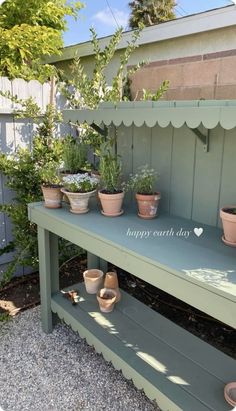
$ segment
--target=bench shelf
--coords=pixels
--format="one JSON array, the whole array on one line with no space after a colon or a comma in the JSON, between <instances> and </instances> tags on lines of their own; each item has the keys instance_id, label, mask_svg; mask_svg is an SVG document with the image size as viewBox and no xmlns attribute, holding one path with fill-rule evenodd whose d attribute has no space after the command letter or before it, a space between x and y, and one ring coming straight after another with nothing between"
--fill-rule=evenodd
<instances>
[{"instance_id":1,"label":"bench shelf","mask_svg":"<svg viewBox=\"0 0 236 411\"><path fill-rule=\"evenodd\" d=\"M57 237L61 237L87 250L89 255L90 268L101 265L104 259L156 286L220 320L234 327L236 326L236 275L235 264L236 250L225 246L221 240L222 230L202 224L203 234L197 238L193 229L200 226L192 221L163 215L154 220L146 221L138 218L133 209L127 210L121 218L106 218L101 215L95 202L87 215L72 215L65 204L62 209L53 210L47 209L40 203L29 204L29 219L38 225L42 325L45 332L52 332L55 314L64 320L108 360L128 378L132 378L137 388L143 388L149 397L156 400L163 411L203 411L207 410L222 411L229 409L223 397L223 389L225 384L235 379L236 362L232 359L158 314L130 296L123 292L121 301L115 308L114 312L106 315L99 312L96 298L86 294L82 285L78 285L82 299L77 306L73 306L59 290ZM138 233L145 233L146 237L141 239Z\"/></svg>"},{"instance_id":2,"label":"bench shelf","mask_svg":"<svg viewBox=\"0 0 236 411\"><path fill-rule=\"evenodd\" d=\"M81 337L86 339L89 344L94 346L97 352L102 353L105 359L112 362L116 369L121 369L126 378L132 379L138 388L143 388L147 396L152 399L156 399L161 409L175 411L183 410L188 411L204 411L208 410L225 411L229 409L223 397L224 384L235 378L235 361L225 355L201 340L152 310L123 291L121 302L117 304L113 312L105 315L99 311L96 296L87 294L83 284L77 284L72 287L79 290L80 302L75 307L59 292L52 295L51 309L55 313L76 331L78 331Z\"/></svg>"}]
</instances>

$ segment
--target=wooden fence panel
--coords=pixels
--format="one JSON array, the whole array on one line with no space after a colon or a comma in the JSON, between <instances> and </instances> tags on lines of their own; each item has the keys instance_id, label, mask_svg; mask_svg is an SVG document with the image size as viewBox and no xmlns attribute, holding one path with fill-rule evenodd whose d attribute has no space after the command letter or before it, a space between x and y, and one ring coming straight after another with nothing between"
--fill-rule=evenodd
<instances>
[{"instance_id":1,"label":"wooden fence panel","mask_svg":"<svg viewBox=\"0 0 236 411\"><path fill-rule=\"evenodd\" d=\"M0 96L0 146L1 152L8 153L12 153L16 151L18 147L24 147L31 146L34 124L29 120L15 118L13 111L15 109L20 108L19 104L12 103L9 99ZM33 97L41 109L45 110L46 106L50 100L50 84L48 83L42 85L37 81L33 81L27 82L21 79L15 79L11 81L6 78L0 76L0 91L9 91L14 95L21 99ZM2 248L12 240L12 225L9 219L4 213L0 213L0 247ZM14 195L5 185L5 178L0 175L0 203L9 203ZM6 269L7 263L12 261L14 254L11 253L0 256L0 278L2 272ZM21 274L25 271L21 267L17 267L17 274Z\"/></svg>"}]
</instances>

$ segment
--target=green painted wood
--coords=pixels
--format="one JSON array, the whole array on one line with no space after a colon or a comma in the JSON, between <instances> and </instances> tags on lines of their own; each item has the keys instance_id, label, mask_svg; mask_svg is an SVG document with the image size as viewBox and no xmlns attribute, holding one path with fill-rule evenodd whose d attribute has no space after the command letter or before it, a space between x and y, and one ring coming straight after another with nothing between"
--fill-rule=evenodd
<instances>
[{"instance_id":1,"label":"green painted wood","mask_svg":"<svg viewBox=\"0 0 236 411\"><path fill-rule=\"evenodd\" d=\"M132 210L127 210L121 218L104 218L96 209L91 211L87 215L75 216L66 209L50 210L43 207L41 203L29 205L29 216L30 220L67 239L94 254L118 266L190 304L216 318L236 328L236 273L235 264L236 250L224 245L221 240L222 230L203 224L204 234L198 239L193 232L196 223L189 220L162 215L157 219L148 221L139 219ZM146 233L146 238L136 238L132 235L139 233ZM153 233L166 233L169 229L175 235L157 235ZM189 238L183 238L179 232L189 232Z\"/></svg>"},{"instance_id":2,"label":"green painted wood","mask_svg":"<svg viewBox=\"0 0 236 411\"><path fill-rule=\"evenodd\" d=\"M224 144L223 161L221 183L219 204L219 208L224 206L231 205L236 205L236 191L235 186L236 164L236 149L235 132L235 128L234 130L226 131L225 134ZM219 225L221 225L221 221L219 219Z\"/></svg>"},{"instance_id":3,"label":"green painted wood","mask_svg":"<svg viewBox=\"0 0 236 411\"><path fill-rule=\"evenodd\" d=\"M193 362L224 383L235 379L235 373L236 361L203 341L166 318L135 299L130 299L128 293L123 293L122 298L117 308L126 316L159 339L174 349L192 362Z\"/></svg>"},{"instance_id":4,"label":"green painted wood","mask_svg":"<svg viewBox=\"0 0 236 411\"><path fill-rule=\"evenodd\" d=\"M52 291L51 276L51 269L52 267L50 257L51 253L50 248L49 231L46 230L38 226L38 244L39 258L40 280L40 287L41 309L41 315L42 327L45 333L49 333L52 331L53 323L51 308L51 295Z\"/></svg>"},{"instance_id":5,"label":"green painted wood","mask_svg":"<svg viewBox=\"0 0 236 411\"><path fill-rule=\"evenodd\" d=\"M219 196L221 176L222 158L224 138L224 131L219 125L218 127L210 131L210 143L209 152L205 153L202 148L202 143L197 139L194 185L193 206L192 219L207 224L213 225L213 226L217 225L218 217Z\"/></svg>"},{"instance_id":6,"label":"green painted wood","mask_svg":"<svg viewBox=\"0 0 236 411\"><path fill-rule=\"evenodd\" d=\"M169 127L163 129L156 125L152 130L151 155L151 166L159 173L159 177L158 181L156 185L156 190L161 192L160 211L170 212L170 192L171 170L172 142L173 136L173 127L169 126Z\"/></svg>"},{"instance_id":7,"label":"green painted wood","mask_svg":"<svg viewBox=\"0 0 236 411\"><path fill-rule=\"evenodd\" d=\"M49 236L49 240L50 244L49 243L50 249L50 273L49 271L51 278L51 292L55 292L59 290L59 267L58 248L58 236L57 236L50 232Z\"/></svg>"},{"instance_id":8,"label":"green painted wood","mask_svg":"<svg viewBox=\"0 0 236 411\"><path fill-rule=\"evenodd\" d=\"M148 166L151 162L151 129L145 126L141 126L143 127L135 127L134 129L133 144L133 171L134 173L138 171L138 167L148 164Z\"/></svg>"},{"instance_id":9,"label":"green painted wood","mask_svg":"<svg viewBox=\"0 0 236 411\"><path fill-rule=\"evenodd\" d=\"M191 218L192 210L192 195L194 175L195 155L195 150L196 138L192 131L185 126L179 129L174 129L174 133L172 151L171 183L170 190L170 213L182 217Z\"/></svg>"},{"instance_id":10,"label":"green painted wood","mask_svg":"<svg viewBox=\"0 0 236 411\"><path fill-rule=\"evenodd\" d=\"M99 124L103 121L107 125L114 123L116 127L122 124L128 127L134 124L139 127L145 124L149 127L153 127L156 123L162 127L166 127L171 124L178 129L186 124L190 128L197 128L202 124L208 129L213 129L219 124L226 129L231 129L236 127L236 110L235 101L230 102L220 101L212 102L206 100L204 105L199 101L186 101L184 102L171 102L167 105L166 102L141 102L141 104L130 102L116 104L112 107L102 106L95 110L63 110L64 121L73 121L86 122L89 124L95 123Z\"/></svg>"},{"instance_id":11,"label":"green painted wood","mask_svg":"<svg viewBox=\"0 0 236 411\"><path fill-rule=\"evenodd\" d=\"M110 360L116 368L121 369L126 377L131 378L139 388L143 388L145 392L151 399L155 398L162 410L179 410L194 411L207 410L222 411L228 409L223 397L223 388L225 384L225 377L224 372L216 376L207 369L212 366L210 360L222 362L226 357L231 372L235 366L235 362L200 340L153 311L127 294L123 292L121 303L117 304L113 312L109 314L100 313L95 296L87 295L82 284L73 286L79 290L81 300L77 307L73 306L59 293L52 297L52 309L84 337L100 352L104 355L105 359ZM186 345L190 349L192 343L195 349L195 356L203 357L205 349L209 357L203 367L192 359L187 357L183 350ZM172 337L172 325L178 336L178 344L181 340L184 346L176 345ZM159 321L162 325L161 331ZM230 377L230 372L226 378Z\"/></svg>"},{"instance_id":12,"label":"green painted wood","mask_svg":"<svg viewBox=\"0 0 236 411\"><path fill-rule=\"evenodd\" d=\"M133 170L133 156L132 152L133 148L133 127L128 127L130 128L124 127L123 125L118 128L117 133L117 151L120 156L121 156L122 162L122 172L125 179L127 179L132 172Z\"/></svg>"},{"instance_id":13,"label":"green painted wood","mask_svg":"<svg viewBox=\"0 0 236 411\"><path fill-rule=\"evenodd\" d=\"M99 257L90 252L87 252L87 265L88 269L99 268L100 264L100 262Z\"/></svg>"}]
</instances>

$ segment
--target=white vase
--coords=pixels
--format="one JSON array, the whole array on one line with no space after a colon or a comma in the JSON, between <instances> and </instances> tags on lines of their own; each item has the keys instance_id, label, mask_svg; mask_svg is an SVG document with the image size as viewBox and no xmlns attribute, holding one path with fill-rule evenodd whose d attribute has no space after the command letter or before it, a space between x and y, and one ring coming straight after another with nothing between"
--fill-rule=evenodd
<instances>
[{"instance_id":1,"label":"white vase","mask_svg":"<svg viewBox=\"0 0 236 411\"><path fill-rule=\"evenodd\" d=\"M61 190L63 194L64 194L68 197L70 204L71 208L70 209L71 212L77 214L87 213L89 210L88 206L89 198L96 193L96 189L90 192L84 193L76 193L70 192L62 188Z\"/></svg>"}]
</instances>

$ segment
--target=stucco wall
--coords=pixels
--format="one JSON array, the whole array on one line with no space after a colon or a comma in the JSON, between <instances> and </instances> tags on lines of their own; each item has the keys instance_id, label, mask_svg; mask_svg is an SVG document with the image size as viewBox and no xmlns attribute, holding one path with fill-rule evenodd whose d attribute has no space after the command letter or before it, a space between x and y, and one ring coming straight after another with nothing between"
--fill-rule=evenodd
<instances>
[{"instance_id":1,"label":"stucco wall","mask_svg":"<svg viewBox=\"0 0 236 411\"><path fill-rule=\"evenodd\" d=\"M211 31L153 43L141 46L135 51L128 64L132 65L142 60L152 63L138 72L133 76L132 93L133 98L140 98L142 89L145 88L155 91L163 80L170 80L170 88L168 92L165 96L165 99L193 99L197 98L216 99L228 99L236 98L236 72L235 68L236 60L236 47L235 43L236 31L236 26ZM121 51L117 51L106 73L108 82L110 84L119 64L119 58ZM94 60L91 56L81 58L86 71L90 74L92 72ZM61 69L70 75L70 67L72 60L55 63Z\"/></svg>"}]
</instances>

